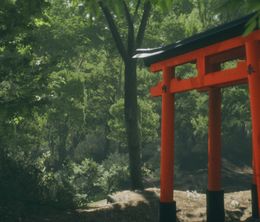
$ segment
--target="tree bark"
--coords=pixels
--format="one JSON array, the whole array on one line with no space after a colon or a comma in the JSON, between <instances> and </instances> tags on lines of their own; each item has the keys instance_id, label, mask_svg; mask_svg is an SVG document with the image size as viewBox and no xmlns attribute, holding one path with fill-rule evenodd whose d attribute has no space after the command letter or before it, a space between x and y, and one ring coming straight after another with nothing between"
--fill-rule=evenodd
<instances>
[{"instance_id":1,"label":"tree bark","mask_svg":"<svg viewBox=\"0 0 260 222\"><path fill-rule=\"evenodd\" d=\"M129 156L130 178L131 176L132 189L143 189L142 175L141 170L141 155L140 148L141 150L140 137L140 131L138 121L138 116L137 89L137 78L136 73L137 65L136 61L132 57L136 49L141 46L149 17L150 17L151 7L151 2L147 0L144 4L142 17L136 37L135 36L134 22L137 11L140 7L140 1L137 2L134 18L131 15L128 7L125 1L123 1L124 11L124 15L127 23L128 29L127 41L126 45L125 45L114 20L114 18L109 9L102 1L99 1L99 5L106 19L113 38L119 53L121 56L125 66L125 97L124 95L125 105L124 109L125 115L125 119L128 150Z\"/></svg>"},{"instance_id":2,"label":"tree bark","mask_svg":"<svg viewBox=\"0 0 260 222\"><path fill-rule=\"evenodd\" d=\"M64 123L60 124L58 128L59 128L59 141L57 145L57 158L54 168L55 170L59 170L63 168L62 167L65 161L66 157L66 152L67 154L66 148L66 144L68 136L68 131L69 131L67 123L68 122L68 118L66 117L64 121Z\"/></svg>"},{"instance_id":3,"label":"tree bark","mask_svg":"<svg viewBox=\"0 0 260 222\"><path fill-rule=\"evenodd\" d=\"M130 172L132 187L132 189L143 189L142 175L141 170L140 144L140 130L138 124L138 114L137 91L137 86L136 65L137 67L136 61L129 57L125 63L125 101L124 105L126 130L128 147L129 159Z\"/></svg>"}]
</instances>

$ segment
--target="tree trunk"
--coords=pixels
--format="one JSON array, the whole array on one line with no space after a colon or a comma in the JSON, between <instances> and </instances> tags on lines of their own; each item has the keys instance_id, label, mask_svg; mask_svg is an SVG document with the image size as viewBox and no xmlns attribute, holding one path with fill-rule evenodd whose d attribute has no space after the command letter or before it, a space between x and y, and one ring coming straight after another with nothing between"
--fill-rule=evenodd
<instances>
[{"instance_id":1,"label":"tree trunk","mask_svg":"<svg viewBox=\"0 0 260 222\"><path fill-rule=\"evenodd\" d=\"M62 167L66 159L67 153L66 147L66 143L68 136L68 132L67 117L65 121L65 122L60 125L59 128L59 141L57 145L57 160L55 164L55 170L59 170L63 168Z\"/></svg>"},{"instance_id":2,"label":"tree trunk","mask_svg":"<svg viewBox=\"0 0 260 222\"><path fill-rule=\"evenodd\" d=\"M145 1L143 9L143 13L136 37L135 39L135 34L134 21L132 17L136 17L138 11L140 7L140 1L137 2L135 13L131 16L128 6L125 1L122 1L124 14L128 27L127 44L125 45L114 20L114 16L109 9L103 2L104 1L99 1L99 5L106 19L113 38L119 53L120 54L125 65L125 105L124 109L125 113L125 119L127 138L129 158L130 173L132 185L132 189L143 189L142 177L141 168L140 145L140 136L138 122L138 117L137 90L137 83L136 70L137 66L136 62L132 57L135 51L135 49L141 47L148 20L150 16L151 8L151 1Z\"/></svg>"},{"instance_id":3,"label":"tree trunk","mask_svg":"<svg viewBox=\"0 0 260 222\"><path fill-rule=\"evenodd\" d=\"M141 169L140 146L140 130L138 124L138 115L137 92L137 85L136 66L136 61L129 57L125 62L125 119L126 129L128 146L129 158L130 173L132 185L132 189L143 189L142 176Z\"/></svg>"},{"instance_id":4,"label":"tree trunk","mask_svg":"<svg viewBox=\"0 0 260 222\"><path fill-rule=\"evenodd\" d=\"M105 160L107 158L111 151L110 148L110 141L107 136L110 132L110 129L108 125L109 124L105 124L104 131L105 138L103 139L105 139L104 146L103 158L101 159Z\"/></svg>"}]
</instances>

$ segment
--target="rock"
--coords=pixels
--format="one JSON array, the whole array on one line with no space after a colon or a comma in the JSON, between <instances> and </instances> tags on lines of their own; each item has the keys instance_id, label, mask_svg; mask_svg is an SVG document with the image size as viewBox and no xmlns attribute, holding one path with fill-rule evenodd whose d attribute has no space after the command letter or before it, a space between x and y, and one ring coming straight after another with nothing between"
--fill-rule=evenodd
<instances>
[{"instance_id":1,"label":"rock","mask_svg":"<svg viewBox=\"0 0 260 222\"><path fill-rule=\"evenodd\" d=\"M108 195L107 198L107 203L116 203L117 201L112 195Z\"/></svg>"}]
</instances>

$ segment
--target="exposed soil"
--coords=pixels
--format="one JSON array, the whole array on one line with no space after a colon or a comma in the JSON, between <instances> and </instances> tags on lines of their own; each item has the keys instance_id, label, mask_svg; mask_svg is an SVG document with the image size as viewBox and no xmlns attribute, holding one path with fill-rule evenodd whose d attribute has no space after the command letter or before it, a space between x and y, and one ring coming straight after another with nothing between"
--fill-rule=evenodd
<instances>
[{"instance_id":1,"label":"exposed soil","mask_svg":"<svg viewBox=\"0 0 260 222\"><path fill-rule=\"evenodd\" d=\"M21 217L16 220L0 220L6 222L16 221L23 222L23 221L30 222L120 222L158 222L158 212L159 192L159 188L149 188L144 191L125 191L114 193L116 194L111 195L110 200L114 200L112 204L104 200L89 204L88 207L71 212L58 211L52 210L52 211L44 209L38 210L37 214L29 215L31 216ZM198 193L195 191L175 191L174 194L177 205L177 216L179 222L199 222L206 221L206 207L205 209L206 198L205 194ZM225 196L226 222L238 222L242 221L247 222L256 222L256 220L251 219L251 204L250 191L242 191L238 192L226 193Z\"/></svg>"},{"instance_id":2,"label":"exposed soil","mask_svg":"<svg viewBox=\"0 0 260 222\"><path fill-rule=\"evenodd\" d=\"M247 190L251 189L252 175L252 171L251 167L247 166L238 166L222 158L222 177L221 181L223 188L226 192L233 192ZM176 175L175 182L175 189L183 191L190 190L195 190L204 193L207 188L207 169L202 169L186 172L182 172Z\"/></svg>"},{"instance_id":3,"label":"exposed soil","mask_svg":"<svg viewBox=\"0 0 260 222\"><path fill-rule=\"evenodd\" d=\"M39 208L35 207L29 214L25 212L23 215L15 216L13 220L2 218L0 216L0 222L78 222L158 222L158 210L159 196L158 181L154 181L149 184L154 184L155 188L148 188L144 191L133 191L127 190L109 195L107 199L92 203L85 207L74 211L63 211L41 207ZM252 222L258 221L251 219L251 194L249 190L251 185L251 180L252 176L250 167L238 167L224 160L223 165L222 180L225 193L226 222L237 222L241 221ZM205 193L207 182L207 170L199 170L192 172L182 172L176 176L175 185L174 198L177 204L177 217L180 222L199 222L206 221L206 198Z\"/></svg>"},{"instance_id":4,"label":"exposed soil","mask_svg":"<svg viewBox=\"0 0 260 222\"><path fill-rule=\"evenodd\" d=\"M112 196L114 203L109 203L105 200L90 204L88 209L82 209L78 210L79 214L81 215L82 221L95 222L104 221L111 222L117 221L128 222L132 221L139 222L143 221L158 222L158 211L159 189L155 188L150 188L142 192L125 191L116 193ZM195 191L175 191L174 194L177 205L177 217L180 222L199 222L206 221L206 207L205 209L206 198L205 194L198 193ZM234 192L225 194L226 222L250 221L256 221L251 219L250 220L251 212L251 195L249 191L243 191L239 192Z\"/></svg>"}]
</instances>

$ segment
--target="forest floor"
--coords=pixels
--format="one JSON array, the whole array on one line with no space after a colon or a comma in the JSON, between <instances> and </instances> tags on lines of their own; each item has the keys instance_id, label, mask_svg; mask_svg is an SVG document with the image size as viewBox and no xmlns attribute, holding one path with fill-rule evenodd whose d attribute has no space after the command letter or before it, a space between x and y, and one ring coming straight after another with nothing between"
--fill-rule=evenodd
<instances>
[{"instance_id":1,"label":"forest floor","mask_svg":"<svg viewBox=\"0 0 260 222\"><path fill-rule=\"evenodd\" d=\"M133 191L127 190L111 194L107 199L94 202L83 208L75 211L63 211L44 209L36 209L34 213L26 216L16 221L23 222L119 222L158 222L158 217L159 189L155 187L153 188L148 188L143 191ZM241 221L252 222L257 220L250 219L251 213L251 195L250 190L252 174L250 167L238 167L224 160L222 177L223 186L225 190L225 200L226 222L237 222ZM176 178L175 185L174 198L177 204L177 215L179 222L199 222L206 221L206 197L205 193L207 181L207 170L199 170L194 172L184 172ZM154 180L154 184L159 183Z\"/></svg>"}]
</instances>

